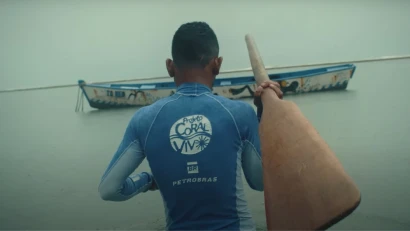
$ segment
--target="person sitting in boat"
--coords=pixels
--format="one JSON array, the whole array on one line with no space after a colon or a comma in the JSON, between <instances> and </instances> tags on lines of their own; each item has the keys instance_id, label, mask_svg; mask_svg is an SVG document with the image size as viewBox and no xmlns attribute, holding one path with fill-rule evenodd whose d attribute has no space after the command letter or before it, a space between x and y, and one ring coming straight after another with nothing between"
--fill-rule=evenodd
<instances>
[{"instance_id":1,"label":"person sitting in boat","mask_svg":"<svg viewBox=\"0 0 410 231\"><path fill-rule=\"evenodd\" d=\"M258 109L256 113L250 104L211 94L213 83L220 69L223 58L219 56L218 38L206 22L190 22L180 26L173 36L172 45L172 59L166 59L166 67L170 77L173 77L177 87L175 94L157 101L151 105L140 108L132 117L125 131L122 141L103 175L98 189L102 199L109 201L125 201L140 193L144 193L151 190L159 190L166 208L166 230L255 230L255 226L245 198L241 172L242 168L247 182L253 190L263 191L263 176L258 128L262 107L260 96L265 90L272 89L282 98L282 93L279 84L269 81L259 86L255 93L256 97L254 102ZM132 174L146 157L152 172Z\"/></svg>"}]
</instances>

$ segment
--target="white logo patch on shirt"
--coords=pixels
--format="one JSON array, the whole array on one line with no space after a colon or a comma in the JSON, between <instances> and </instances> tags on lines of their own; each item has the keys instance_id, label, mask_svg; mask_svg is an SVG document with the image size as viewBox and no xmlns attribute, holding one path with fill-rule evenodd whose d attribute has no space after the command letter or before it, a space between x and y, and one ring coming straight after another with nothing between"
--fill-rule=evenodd
<instances>
[{"instance_id":1,"label":"white logo patch on shirt","mask_svg":"<svg viewBox=\"0 0 410 231\"><path fill-rule=\"evenodd\" d=\"M201 115L192 115L190 116L184 117L175 122L171 128L170 133L170 142L173 149L178 152L182 154L189 155L196 154L204 150L208 145L211 139L212 133L212 129L210 121L205 116Z\"/></svg>"}]
</instances>

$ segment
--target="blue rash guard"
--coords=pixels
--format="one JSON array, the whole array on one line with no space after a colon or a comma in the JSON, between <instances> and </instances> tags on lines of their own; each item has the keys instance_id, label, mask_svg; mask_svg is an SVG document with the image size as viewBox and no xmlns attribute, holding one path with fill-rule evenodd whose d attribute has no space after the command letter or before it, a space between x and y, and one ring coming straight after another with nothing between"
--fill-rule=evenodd
<instances>
[{"instance_id":1,"label":"blue rash guard","mask_svg":"<svg viewBox=\"0 0 410 231\"><path fill-rule=\"evenodd\" d=\"M253 190L263 191L263 176L258 128L261 110L256 114L253 108L248 103L228 99L224 97L213 95L211 89L198 83L186 83L179 86L175 94L140 109L135 113L128 125L121 143L103 176L99 188L99 192L103 200L118 201L127 200L136 195L151 190L159 189L163 199L165 210L167 230L255 230L255 226L250 212L247 206L242 179L241 168L249 185ZM144 172L137 174L131 175L146 156L152 173ZM150 188L155 180L157 189Z\"/></svg>"}]
</instances>

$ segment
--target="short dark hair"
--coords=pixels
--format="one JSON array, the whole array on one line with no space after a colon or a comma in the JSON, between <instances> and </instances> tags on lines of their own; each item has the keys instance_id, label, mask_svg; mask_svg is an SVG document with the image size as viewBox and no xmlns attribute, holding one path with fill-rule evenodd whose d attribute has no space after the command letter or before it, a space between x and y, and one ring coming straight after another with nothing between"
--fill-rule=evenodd
<instances>
[{"instance_id":1,"label":"short dark hair","mask_svg":"<svg viewBox=\"0 0 410 231\"><path fill-rule=\"evenodd\" d=\"M190 22L184 24L180 26L173 36L172 45L172 55L175 65L180 68L205 67L209 63L211 59L218 56L219 52L219 46L218 41L216 35L212 29L207 23L203 22Z\"/></svg>"}]
</instances>

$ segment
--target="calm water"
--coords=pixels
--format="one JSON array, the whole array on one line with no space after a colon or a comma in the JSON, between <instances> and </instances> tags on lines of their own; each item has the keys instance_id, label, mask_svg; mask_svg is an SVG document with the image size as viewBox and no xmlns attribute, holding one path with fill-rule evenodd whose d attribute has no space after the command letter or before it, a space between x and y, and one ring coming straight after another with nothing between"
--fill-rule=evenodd
<instances>
[{"instance_id":1,"label":"calm water","mask_svg":"<svg viewBox=\"0 0 410 231\"><path fill-rule=\"evenodd\" d=\"M92 110L86 105L84 112L74 113L77 89L73 88L10 93L2 94L0 98L1 111L0 168L1 185L0 190L0 229L161 229L164 224L164 218L162 201L158 192L151 192L140 195L126 202L118 203L103 202L98 196L97 187L101 175L117 147L123 134L126 124L136 109L102 111ZM359 65L348 91L328 93L315 93L299 96L287 97L299 105L302 110L337 154L347 170L358 184L363 195L362 203L355 213L334 227L342 229L410 229L410 183L409 179L410 171L410 104L408 100L410 95L407 90L409 83L410 61L398 61L386 63ZM247 197L258 227L263 229L265 225L263 193L253 191L247 186ZM149 170L145 161L137 171Z\"/></svg>"},{"instance_id":2,"label":"calm water","mask_svg":"<svg viewBox=\"0 0 410 231\"><path fill-rule=\"evenodd\" d=\"M226 1L217 5L203 2L195 4L184 1L160 3L85 1L52 2L48 1L0 1L0 89L72 83L81 78L90 81L111 80L165 75L164 61L170 52L170 40L175 29L181 23L193 20L205 20L214 27L220 40L225 70L250 66L243 35L249 32L253 33L267 65L283 65L410 54L410 1L311 1L309 5L300 1L261 1L252 5L248 2ZM165 222L162 202L159 192L151 192L140 195L126 202L116 203L103 202L99 197L97 189L100 177L118 146L126 125L136 109L97 111L86 106L84 112L74 113L77 88L64 88L48 90L5 93L0 93L0 229L56 229L60 230L127 229L159 230L163 228ZM389 62L360 64L347 90L342 92L305 94L286 98L295 101L335 152L362 192L362 203L355 212L331 229L410 229L410 94L408 90L410 83L410 60ZM259 229L265 229L263 194L247 188L246 194L255 220ZM137 171L150 170L144 161ZM218 14L212 17L209 12Z\"/></svg>"}]
</instances>

